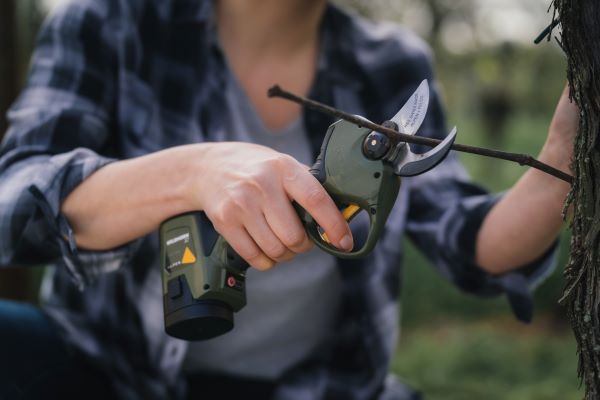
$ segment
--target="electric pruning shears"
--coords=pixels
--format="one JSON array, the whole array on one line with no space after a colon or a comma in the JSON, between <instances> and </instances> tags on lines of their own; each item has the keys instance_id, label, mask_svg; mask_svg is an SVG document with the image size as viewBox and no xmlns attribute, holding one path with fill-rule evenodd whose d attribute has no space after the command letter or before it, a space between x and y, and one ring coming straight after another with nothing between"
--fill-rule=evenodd
<instances>
[{"instance_id":1,"label":"electric pruning shears","mask_svg":"<svg viewBox=\"0 0 600 400\"><path fill-rule=\"evenodd\" d=\"M413 153L408 143L340 119L328 128L318 157L310 172L323 186L340 209L344 218L349 222L361 211L366 211L370 221L367 239L360 249L344 252L332 245L316 221L298 203L294 205L309 237L322 250L340 258L358 258L366 255L372 250L381 234L394 204L400 187L400 178L419 175L435 167L446 157L456 137L456 128L437 146L422 154ZM161 260L166 333L172 336L187 340L205 340L225 333L233 328L233 314L246 306L245 275L248 265L215 230L204 213L199 211L176 216L164 222L160 228ZM395 116L382 124L398 132L414 135L424 120L429 102L429 86L425 79Z\"/></svg>"}]
</instances>

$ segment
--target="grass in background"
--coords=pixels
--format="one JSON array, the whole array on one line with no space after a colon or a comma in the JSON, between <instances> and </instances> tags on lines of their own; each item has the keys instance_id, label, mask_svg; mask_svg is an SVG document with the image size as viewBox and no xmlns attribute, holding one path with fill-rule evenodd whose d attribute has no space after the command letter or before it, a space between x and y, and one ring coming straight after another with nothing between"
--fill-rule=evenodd
<instances>
[{"instance_id":1,"label":"grass in background","mask_svg":"<svg viewBox=\"0 0 600 400\"><path fill-rule=\"evenodd\" d=\"M469 400L473 399L506 400L568 400L581 398L577 374L576 345L562 310L556 303L562 291L562 268L567 246L563 245L558 269L538 288L535 295L536 313L532 324L524 324L515 320L505 297L483 299L464 294L444 280L411 245L407 245L402 298L403 329L397 352L391 369L412 386L422 391L426 400Z\"/></svg>"},{"instance_id":2,"label":"grass in background","mask_svg":"<svg viewBox=\"0 0 600 400\"><path fill-rule=\"evenodd\" d=\"M394 361L392 369L411 385L422 390L427 400L471 400L475 399L500 400L575 400L581 399L576 372L575 344L569 331L562 327L556 327L552 321L540 320L534 325L525 328L517 323L503 318L476 323L441 322L406 331L399 347L399 355Z\"/></svg>"}]
</instances>

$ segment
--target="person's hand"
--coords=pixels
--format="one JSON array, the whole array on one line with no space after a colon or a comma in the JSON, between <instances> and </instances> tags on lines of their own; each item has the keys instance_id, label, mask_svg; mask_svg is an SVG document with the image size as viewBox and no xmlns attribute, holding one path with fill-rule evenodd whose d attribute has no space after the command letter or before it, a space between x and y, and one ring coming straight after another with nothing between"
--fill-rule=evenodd
<instances>
[{"instance_id":1,"label":"person's hand","mask_svg":"<svg viewBox=\"0 0 600 400\"><path fill-rule=\"evenodd\" d=\"M351 231L335 204L319 182L309 173L306 167L291 157L263 146L245 143L224 142L211 144L210 149L204 152L203 160L198 160L197 168L190 169L196 176L192 178L189 194L196 205L205 212L217 231L224 237L236 252L252 266L260 270L270 269L278 262L287 260L299 253L308 251L312 245L291 202L296 201L310 213L324 230L334 245L343 250L350 251L353 246Z\"/></svg>"}]
</instances>

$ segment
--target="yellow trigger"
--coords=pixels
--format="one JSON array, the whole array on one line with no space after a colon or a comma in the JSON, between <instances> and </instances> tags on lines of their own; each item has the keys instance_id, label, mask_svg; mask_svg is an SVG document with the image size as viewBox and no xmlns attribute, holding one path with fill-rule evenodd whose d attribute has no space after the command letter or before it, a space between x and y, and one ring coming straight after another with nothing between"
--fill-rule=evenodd
<instances>
[{"instance_id":1,"label":"yellow trigger","mask_svg":"<svg viewBox=\"0 0 600 400\"><path fill-rule=\"evenodd\" d=\"M349 204L342 212L342 216L343 216L345 220L349 222L361 209L358 205L354 204Z\"/></svg>"},{"instance_id":2,"label":"yellow trigger","mask_svg":"<svg viewBox=\"0 0 600 400\"><path fill-rule=\"evenodd\" d=\"M356 204L351 204L346 207L346 208L342 210L342 215L344 219L348 222L357 214L361 211L361 208ZM321 236L322 240L329 244L331 244L330 240L328 238L327 234L324 232L319 232L320 236Z\"/></svg>"}]
</instances>

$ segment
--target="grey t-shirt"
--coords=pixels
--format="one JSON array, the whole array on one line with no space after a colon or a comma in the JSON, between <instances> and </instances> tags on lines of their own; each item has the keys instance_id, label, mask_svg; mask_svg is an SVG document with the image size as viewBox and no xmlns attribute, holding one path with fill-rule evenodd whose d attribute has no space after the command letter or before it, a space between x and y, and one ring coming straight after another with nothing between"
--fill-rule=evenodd
<instances>
[{"instance_id":1,"label":"grey t-shirt","mask_svg":"<svg viewBox=\"0 0 600 400\"><path fill-rule=\"evenodd\" d=\"M333 326L341 295L341 281L334 257L315 248L309 252L301 255L266 272L249 269L247 275L247 306L234 316L235 325L232 331L220 337L202 342L191 343L184 364L184 370L188 372L210 372L265 379L276 379L287 369L305 357L322 339ZM221 133L221 139L229 141L240 141L258 143L290 155L306 165L311 165L314 161L311 147L301 119L296 120L281 132L273 132L266 128L235 77L229 72L226 96L228 117L225 131Z\"/></svg>"}]
</instances>

